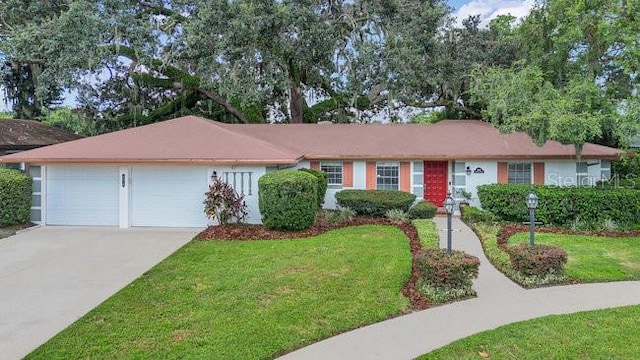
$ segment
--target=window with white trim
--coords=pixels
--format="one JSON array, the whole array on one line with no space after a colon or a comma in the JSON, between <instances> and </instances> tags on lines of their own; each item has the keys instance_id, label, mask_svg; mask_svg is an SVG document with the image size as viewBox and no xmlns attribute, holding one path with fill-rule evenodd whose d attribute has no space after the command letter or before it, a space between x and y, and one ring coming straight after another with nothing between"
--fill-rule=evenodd
<instances>
[{"instance_id":1,"label":"window with white trim","mask_svg":"<svg viewBox=\"0 0 640 360\"><path fill-rule=\"evenodd\" d=\"M376 165L376 189L381 190L399 190L399 163L395 162L378 162Z\"/></svg>"},{"instance_id":2,"label":"window with white trim","mask_svg":"<svg viewBox=\"0 0 640 360\"><path fill-rule=\"evenodd\" d=\"M532 164L529 162L509 162L508 165L508 183L513 184L531 184L533 179Z\"/></svg>"},{"instance_id":3,"label":"window with white trim","mask_svg":"<svg viewBox=\"0 0 640 360\"><path fill-rule=\"evenodd\" d=\"M343 183L343 166L342 162L320 162L320 170L327 174L328 181L328 185L334 185L341 186Z\"/></svg>"}]
</instances>

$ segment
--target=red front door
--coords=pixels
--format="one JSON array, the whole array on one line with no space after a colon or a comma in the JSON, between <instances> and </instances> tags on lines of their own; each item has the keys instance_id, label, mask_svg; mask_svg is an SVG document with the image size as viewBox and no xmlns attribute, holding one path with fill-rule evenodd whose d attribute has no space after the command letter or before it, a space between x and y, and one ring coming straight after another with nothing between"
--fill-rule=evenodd
<instances>
[{"instance_id":1,"label":"red front door","mask_svg":"<svg viewBox=\"0 0 640 360\"><path fill-rule=\"evenodd\" d=\"M424 161L424 199L433 203L437 206L441 208L447 194L448 183L447 180L448 164L446 161Z\"/></svg>"}]
</instances>

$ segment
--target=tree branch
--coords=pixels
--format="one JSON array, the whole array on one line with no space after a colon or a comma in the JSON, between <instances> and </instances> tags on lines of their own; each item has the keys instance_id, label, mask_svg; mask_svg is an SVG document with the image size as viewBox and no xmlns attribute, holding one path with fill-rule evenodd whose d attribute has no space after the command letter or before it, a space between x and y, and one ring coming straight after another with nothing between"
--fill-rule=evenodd
<instances>
[{"instance_id":1,"label":"tree branch","mask_svg":"<svg viewBox=\"0 0 640 360\"><path fill-rule=\"evenodd\" d=\"M224 108L228 112L237 118L242 123L246 124L249 122L243 112L234 107L227 99L206 89L198 88L197 91L204 96L212 100Z\"/></svg>"}]
</instances>

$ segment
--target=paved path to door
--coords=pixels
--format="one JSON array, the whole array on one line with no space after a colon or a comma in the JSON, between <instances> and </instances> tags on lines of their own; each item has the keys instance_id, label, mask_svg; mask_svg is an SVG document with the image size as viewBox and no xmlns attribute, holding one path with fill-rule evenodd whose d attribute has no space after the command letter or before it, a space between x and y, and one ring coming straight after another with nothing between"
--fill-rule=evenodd
<instances>
[{"instance_id":1,"label":"paved path to door","mask_svg":"<svg viewBox=\"0 0 640 360\"><path fill-rule=\"evenodd\" d=\"M102 302L185 244L197 234L197 229L129 229L78 227L45 227L32 230L4 239L0 239L0 359L20 359Z\"/></svg>"},{"instance_id":2,"label":"paved path to door","mask_svg":"<svg viewBox=\"0 0 640 360\"><path fill-rule=\"evenodd\" d=\"M479 241L471 229L458 219L454 219L453 248L463 250L480 258L481 263L479 277L474 283L474 288L478 294L477 298L472 299L413 313L344 333L285 355L280 359L411 359L461 338L506 324L553 314L563 314L586 310L590 310L636 304L640 304L640 281L575 285L525 290L516 285L495 269L484 255ZM441 246L446 247L446 218L435 218L436 224L440 231Z\"/></svg>"}]
</instances>

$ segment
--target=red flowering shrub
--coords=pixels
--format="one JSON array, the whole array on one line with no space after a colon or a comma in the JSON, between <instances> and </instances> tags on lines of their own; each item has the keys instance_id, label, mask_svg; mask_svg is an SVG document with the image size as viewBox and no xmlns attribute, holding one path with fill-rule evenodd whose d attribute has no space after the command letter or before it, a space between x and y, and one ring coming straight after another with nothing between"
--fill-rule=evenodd
<instances>
[{"instance_id":1,"label":"red flowering shrub","mask_svg":"<svg viewBox=\"0 0 640 360\"><path fill-rule=\"evenodd\" d=\"M460 251L453 251L449 253L444 249L426 249L419 252L416 256L416 264L422 277L426 283L432 286L442 288L463 288L472 286L472 279L477 278L479 269L480 262L478 258L464 253Z\"/></svg>"},{"instance_id":2,"label":"red flowering shrub","mask_svg":"<svg viewBox=\"0 0 640 360\"><path fill-rule=\"evenodd\" d=\"M563 249L555 246L547 245L536 245L532 246L524 243L507 247L507 251L513 268L525 275L531 276L542 275L552 272L558 274L562 274L563 266L567 261L568 253Z\"/></svg>"}]
</instances>

